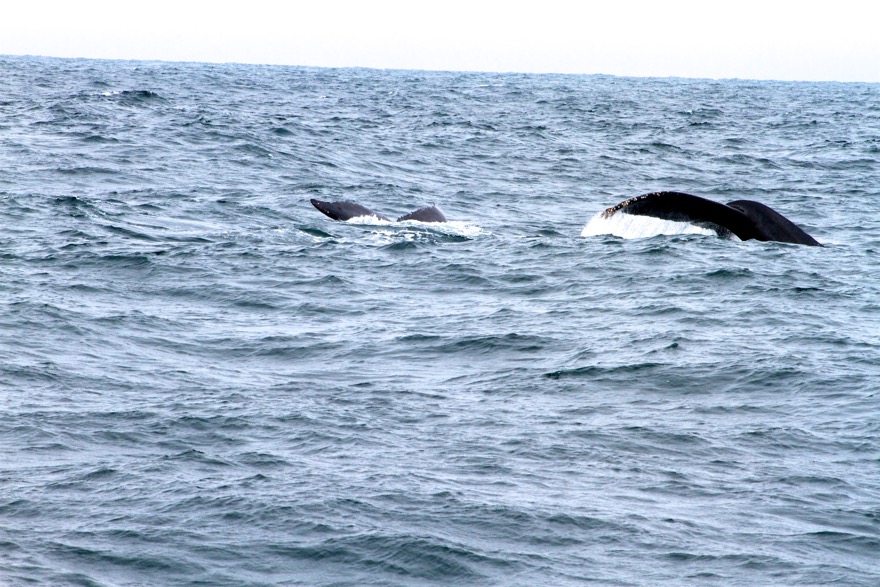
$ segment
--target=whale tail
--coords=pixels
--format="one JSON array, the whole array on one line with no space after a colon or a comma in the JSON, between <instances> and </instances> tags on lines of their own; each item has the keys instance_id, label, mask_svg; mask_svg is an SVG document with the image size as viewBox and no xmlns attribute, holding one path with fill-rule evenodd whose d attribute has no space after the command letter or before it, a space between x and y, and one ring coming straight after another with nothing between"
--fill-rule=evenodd
<instances>
[{"instance_id":1,"label":"whale tail","mask_svg":"<svg viewBox=\"0 0 880 587\"><path fill-rule=\"evenodd\" d=\"M334 220L343 221L362 216L372 216L381 220L390 221L388 217L377 213L361 205L350 201L332 202L310 199L311 204L317 209ZM426 206L398 218L397 222L411 220L426 222L448 222L441 211L435 206Z\"/></svg>"},{"instance_id":2,"label":"whale tail","mask_svg":"<svg viewBox=\"0 0 880 587\"><path fill-rule=\"evenodd\" d=\"M618 213L648 216L670 221L685 222L710 229L722 236L733 234L743 240L773 241L817 246L821 244L795 224L771 208L758 202L747 200L739 200L724 204L696 196L679 192L654 192L626 200L604 211L601 216L608 218Z\"/></svg>"}]
</instances>

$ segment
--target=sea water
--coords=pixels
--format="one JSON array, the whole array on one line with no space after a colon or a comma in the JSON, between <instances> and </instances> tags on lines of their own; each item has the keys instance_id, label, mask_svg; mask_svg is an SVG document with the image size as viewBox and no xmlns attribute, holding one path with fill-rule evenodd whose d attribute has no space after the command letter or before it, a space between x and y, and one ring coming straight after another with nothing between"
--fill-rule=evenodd
<instances>
[{"instance_id":1,"label":"sea water","mask_svg":"<svg viewBox=\"0 0 880 587\"><path fill-rule=\"evenodd\" d=\"M865 585L880 581L880 85L332 69L1 57L0 70L0 582L6 585ZM626 198L657 190L684 191L723 202L754 198L776 209L823 243L823 248L641 230L584 230L594 215ZM334 222L310 206L309 198L355 201L392 218L433 203L451 223Z\"/></svg>"}]
</instances>

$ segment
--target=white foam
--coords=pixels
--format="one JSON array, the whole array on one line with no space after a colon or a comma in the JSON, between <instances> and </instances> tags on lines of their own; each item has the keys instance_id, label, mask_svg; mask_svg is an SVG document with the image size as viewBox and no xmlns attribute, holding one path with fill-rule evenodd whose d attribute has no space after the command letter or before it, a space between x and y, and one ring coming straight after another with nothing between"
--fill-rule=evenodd
<instances>
[{"instance_id":1,"label":"white foam","mask_svg":"<svg viewBox=\"0 0 880 587\"><path fill-rule=\"evenodd\" d=\"M433 222L425 222L410 220L397 223L397 224L416 227L429 228L434 231L441 232L446 234L472 238L477 236L483 232L481 227L471 223L460 221L449 221L441 223Z\"/></svg>"},{"instance_id":2,"label":"white foam","mask_svg":"<svg viewBox=\"0 0 880 587\"><path fill-rule=\"evenodd\" d=\"M627 239L642 238L660 235L678 235L689 234L716 235L716 231L688 223L665 220L647 216L634 215L618 212L607 218L600 212L590 219L583 229L581 236L588 237L603 235L612 235Z\"/></svg>"},{"instance_id":3,"label":"white foam","mask_svg":"<svg viewBox=\"0 0 880 587\"><path fill-rule=\"evenodd\" d=\"M415 220L395 221L383 220L373 215L366 215L350 218L346 222L353 224L386 227L418 228L427 229L436 232L469 238L473 238L481 234L484 230L479 226L471 223L460 221L450 221L441 223L437 222L424 222ZM401 232L397 230L393 232Z\"/></svg>"},{"instance_id":4,"label":"white foam","mask_svg":"<svg viewBox=\"0 0 880 587\"><path fill-rule=\"evenodd\" d=\"M352 224L367 225L373 225L386 226L394 223L388 220L384 220L374 215L363 215L350 218L344 221Z\"/></svg>"}]
</instances>

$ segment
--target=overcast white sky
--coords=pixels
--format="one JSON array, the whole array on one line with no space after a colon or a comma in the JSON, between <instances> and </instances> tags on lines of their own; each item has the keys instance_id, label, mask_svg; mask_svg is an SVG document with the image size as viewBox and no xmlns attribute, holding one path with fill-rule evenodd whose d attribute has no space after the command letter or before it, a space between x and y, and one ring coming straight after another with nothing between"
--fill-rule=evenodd
<instances>
[{"instance_id":1,"label":"overcast white sky","mask_svg":"<svg viewBox=\"0 0 880 587\"><path fill-rule=\"evenodd\" d=\"M824 2L775 0L723 2L680 0L530 1L393 0L226 1L110 0L10 0L0 14L0 54L48 56L390 68L611 74L616 75L880 82L880 1L870 0Z\"/></svg>"}]
</instances>

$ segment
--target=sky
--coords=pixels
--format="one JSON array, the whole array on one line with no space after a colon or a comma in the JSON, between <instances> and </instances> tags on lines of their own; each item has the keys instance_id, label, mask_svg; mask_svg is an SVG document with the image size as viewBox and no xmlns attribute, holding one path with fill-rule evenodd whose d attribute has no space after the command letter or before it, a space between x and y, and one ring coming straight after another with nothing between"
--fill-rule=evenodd
<instances>
[{"instance_id":1,"label":"sky","mask_svg":"<svg viewBox=\"0 0 880 587\"><path fill-rule=\"evenodd\" d=\"M601 2L560 0L443 0L344 0L226 0L142 0L134 2L95 0L20 0L4 7L0 19L0 54L150 60L255 63L310 66L546 73L575 73L629 76L880 82L880 3L876 0L838 0L831 2L772 0L740 0L736 2L611 0Z\"/></svg>"}]
</instances>

